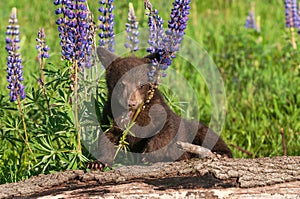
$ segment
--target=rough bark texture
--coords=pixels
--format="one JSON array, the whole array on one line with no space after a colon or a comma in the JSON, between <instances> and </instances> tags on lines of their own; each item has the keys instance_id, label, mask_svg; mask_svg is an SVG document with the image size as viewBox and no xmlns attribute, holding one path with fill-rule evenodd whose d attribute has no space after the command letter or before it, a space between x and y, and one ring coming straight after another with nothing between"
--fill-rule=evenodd
<instances>
[{"instance_id":1,"label":"rough bark texture","mask_svg":"<svg viewBox=\"0 0 300 199\"><path fill-rule=\"evenodd\" d=\"M197 198L201 197L212 198L228 198L259 197L266 198L270 197L281 198L287 197L294 198L300 198L300 157L277 157L273 158L243 159L227 159L221 158L210 159L190 160L181 162L163 163L159 163L149 166L133 166L121 167L115 170L107 172L93 171L86 173L82 171L68 171L45 175L40 175L21 182L8 184L0 185L0 198L20 198L25 196L28 198L51 198L55 196L55 198L101 198L105 197L118 198L157 198L161 197L166 198Z\"/></svg>"}]
</instances>

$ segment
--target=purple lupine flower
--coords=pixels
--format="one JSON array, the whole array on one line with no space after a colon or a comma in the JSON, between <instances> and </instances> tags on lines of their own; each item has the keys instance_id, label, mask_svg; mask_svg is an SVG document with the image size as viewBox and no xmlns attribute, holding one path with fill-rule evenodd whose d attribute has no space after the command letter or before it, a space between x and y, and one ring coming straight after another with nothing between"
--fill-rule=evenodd
<instances>
[{"instance_id":1,"label":"purple lupine flower","mask_svg":"<svg viewBox=\"0 0 300 199\"><path fill-rule=\"evenodd\" d=\"M147 52L152 53L159 52L157 51L162 51L163 46L162 41L162 40L164 36L164 30L163 25L164 21L163 20L159 15L158 11L155 8L153 11L152 6L149 0L145 0L145 9L149 12L145 13L148 15L148 25L150 34L148 42L149 46L147 49Z\"/></svg>"},{"instance_id":2,"label":"purple lupine flower","mask_svg":"<svg viewBox=\"0 0 300 199\"><path fill-rule=\"evenodd\" d=\"M252 29L258 30L257 29L257 24L256 26L255 16L253 11L250 11L249 15L247 17L245 24L245 28Z\"/></svg>"},{"instance_id":3,"label":"purple lupine flower","mask_svg":"<svg viewBox=\"0 0 300 199\"><path fill-rule=\"evenodd\" d=\"M128 48L133 52L138 50L139 39L138 38L139 34L138 27L138 23L136 20L136 16L134 10L133 4L131 3L129 3L128 21L128 23L126 23L126 31L128 34L127 38L128 42L125 43L125 47Z\"/></svg>"},{"instance_id":4,"label":"purple lupine flower","mask_svg":"<svg viewBox=\"0 0 300 199\"><path fill-rule=\"evenodd\" d=\"M163 53L163 43L164 33L163 22L164 22L160 16L159 15L157 10L155 8L153 11L152 5L149 0L145 0L144 3L145 8L147 11L146 15L148 15L148 17L149 37L148 41L149 47L147 48L147 52L152 53L158 53L160 57ZM152 65L149 69L148 75L150 83L151 82L156 81L156 83L158 82L160 67L160 63L161 59L159 57L159 60L155 59L152 60Z\"/></svg>"},{"instance_id":5,"label":"purple lupine flower","mask_svg":"<svg viewBox=\"0 0 300 199\"><path fill-rule=\"evenodd\" d=\"M101 30L101 32L99 34L100 39L99 42L99 46L103 46L105 47L112 52L114 52L114 48L115 40L114 42L115 37L114 32L114 17L115 17L113 13L114 8L113 4L114 0L99 0L100 8L98 9L101 14L100 15L98 19L101 22L99 27Z\"/></svg>"},{"instance_id":6,"label":"purple lupine flower","mask_svg":"<svg viewBox=\"0 0 300 199\"><path fill-rule=\"evenodd\" d=\"M162 70L167 70L168 66L172 64L172 59L176 57L175 54L179 49L181 43L185 34L185 30L187 26L188 16L190 13L190 0L175 0L173 3L173 7L171 11L170 18L168 22L168 28L165 33L166 36L165 36L163 40L164 42L164 49L165 53L162 58Z\"/></svg>"},{"instance_id":7,"label":"purple lupine flower","mask_svg":"<svg viewBox=\"0 0 300 199\"><path fill-rule=\"evenodd\" d=\"M46 34L45 36L44 28L40 28L38 32L37 38L36 39L37 43L36 48L39 52L39 55L38 56L40 59L49 58L49 54L48 52L50 48L49 48L47 44L46 46L46 39L45 41Z\"/></svg>"},{"instance_id":8,"label":"purple lupine flower","mask_svg":"<svg viewBox=\"0 0 300 199\"><path fill-rule=\"evenodd\" d=\"M300 20L297 8L297 0L286 0L284 1L285 5L285 9L286 25L287 28L292 28L292 27L296 28L300 28Z\"/></svg>"},{"instance_id":9,"label":"purple lupine flower","mask_svg":"<svg viewBox=\"0 0 300 199\"><path fill-rule=\"evenodd\" d=\"M22 83L23 79L24 81L23 74L22 68L23 70L21 55L18 51L20 47L19 47L18 43L20 42L19 36L20 32L19 31L19 27L17 17L17 9L13 7L12 12L9 20L9 24L7 27L6 36L7 34L6 41L6 49L8 53L7 62L7 80L9 84L7 87L10 91L10 101L13 102L17 100L18 98L22 100L25 99L26 95L24 90L25 88Z\"/></svg>"},{"instance_id":10,"label":"purple lupine flower","mask_svg":"<svg viewBox=\"0 0 300 199\"><path fill-rule=\"evenodd\" d=\"M40 66L40 73L41 77L38 81L38 84L43 85L45 85L45 81L43 67L43 60L49 58L49 52L47 52L51 49L46 44L46 37L45 33L44 28L40 28L38 32L36 40L37 42L36 48L38 51L38 55ZM45 87L43 87L44 91L44 95L46 92Z\"/></svg>"},{"instance_id":11,"label":"purple lupine flower","mask_svg":"<svg viewBox=\"0 0 300 199\"><path fill-rule=\"evenodd\" d=\"M153 62L154 68L153 66L148 75L150 80L154 78L151 76L156 74L158 70L167 70L168 66L172 64L172 59L176 57L175 54L178 50L184 36L189 14L190 6L190 0L175 0L173 3L173 9L171 10L170 19L168 22L168 28L164 33L162 25L164 21L158 16L158 12L156 10L152 11L152 6L149 0L145 0L144 3L146 10L150 10L148 14L149 20L150 38L148 42L150 46L147 51L151 53L158 53L160 56L159 61L154 59ZM166 76L165 72L162 72L162 76Z\"/></svg>"},{"instance_id":12,"label":"purple lupine flower","mask_svg":"<svg viewBox=\"0 0 300 199\"><path fill-rule=\"evenodd\" d=\"M61 40L60 44L62 48L62 58L71 61L73 64L76 60L79 67L83 66L87 67L91 67L92 42L89 38L90 32L90 24L86 21L88 21L89 11L86 5L86 0L79 0L75 1L67 0L54 0L54 5L60 5L61 7L57 8L55 12L58 15L62 14L63 16L59 18L56 22L58 26L59 35Z\"/></svg>"}]
</instances>

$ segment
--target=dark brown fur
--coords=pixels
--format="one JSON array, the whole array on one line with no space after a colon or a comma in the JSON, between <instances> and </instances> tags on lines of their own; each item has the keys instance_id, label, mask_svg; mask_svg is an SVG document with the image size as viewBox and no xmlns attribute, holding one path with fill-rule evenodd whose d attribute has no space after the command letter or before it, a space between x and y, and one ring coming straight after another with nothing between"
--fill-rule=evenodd
<instances>
[{"instance_id":1,"label":"dark brown fur","mask_svg":"<svg viewBox=\"0 0 300 199\"><path fill-rule=\"evenodd\" d=\"M187 142L206 147L217 153L228 157L232 157L231 151L222 139L215 133L203 124L198 122L185 120L181 118L173 112L165 102L161 93L156 88L153 97L150 101L140 113L136 119L136 123L131 130L135 136L129 135L127 137L130 151L136 153L140 154L144 161L152 162L163 161L169 161L196 158L198 155L180 151L176 145L177 141ZM130 110L131 103L128 108L126 102L133 100L135 106L136 100L131 94L138 91L138 96L143 96L145 99L150 86L148 83L139 85L139 80L145 82L147 71L147 64L151 63L150 58L139 58L133 57L119 58L102 49L98 49L98 54L102 62L106 68L106 79L108 91L108 99L104 107L102 125L109 125L109 118L113 118L114 122L114 126L104 135L100 135L99 142L100 151L99 160L106 164L111 165L116 151L115 145L117 145L123 132L124 126L120 125L121 117ZM135 89L128 94L124 94L119 82L123 81L124 75L133 69L137 69L127 77L132 77L132 84L135 84ZM119 98L126 98L122 101ZM207 142L203 143L204 139Z\"/></svg>"}]
</instances>

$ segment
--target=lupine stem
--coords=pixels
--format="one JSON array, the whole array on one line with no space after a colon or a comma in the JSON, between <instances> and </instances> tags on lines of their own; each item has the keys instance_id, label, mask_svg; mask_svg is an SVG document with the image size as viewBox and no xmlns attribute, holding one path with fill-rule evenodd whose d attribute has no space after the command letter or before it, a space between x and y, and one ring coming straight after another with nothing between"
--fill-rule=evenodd
<instances>
[{"instance_id":1,"label":"lupine stem","mask_svg":"<svg viewBox=\"0 0 300 199\"><path fill-rule=\"evenodd\" d=\"M23 73L22 68L23 70L21 55L18 51L20 47L19 47L18 43L20 42L19 36L20 32L19 31L19 27L17 17L17 9L13 7L6 33L8 35L6 38L6 49L8 53L7 68L8 76L7 74L7 79L9 83L8 88L10 91L10 101L12 102L17 101L17 105L19 110L20 115L21 115L25 139L21 133L19 133L20 136L24 141L34 159L36 160L32 150L29 144L27 131L26 126L25 117L22 109L21 100L25 99L26 95L24 90L25 88L22 83L23 79Z\"/></svg>"},{"instance_id":2,"label":"lupine stem","mask_svg":"<svg viewBox=\"0 0 300 199\"><path fill-rule=\"evenodd\" d=\"M79 81L79 72L85 69L82 67L90 68L92 64L91 65L92 41L93 33L93 27L92 23L89 18L89 11L88 6L86 0L77 0L67 2L70 5L66 6L66 2L59 0L55 0L54 3L56 5L62 5L62 8L58 8L56 11L56 14L63 14L63 18L59 18L56 23L59 25L59 30L61 39L62 39L61 43L62 49L63 59L67 59L71 64L70 73L72 83L71 88L73 92L73 99L74 121L77 134L77 152L81 154L81 130L79 120L79 104L78 100L79 94L78 95Z\"/></svg>"},{"instance_id":3,"label":"lupine stem","mask_svg":"<svg viewBox=\"0 0 300 199\"><path fill-rule=\"evenodd\" d=\"M129 123L128 125L123 132L119 142L119 146L115 154L114 159L115 159L120 149L120 148L124 148L126 152L126 148L127 147L123 146L129 143L125 142L127 136L130 132L130 129L134 126L136 119L139 114L143 109L144 103L146 102L142 102L139 106L135 113L134 114L133 118L132 119Z\"/></svg>"},{"instance_id":4,"label":"lupine stem","mask_svg":"<svg viewBox=\"0 0 300 199\"><path fill-rule=\"evenodd\" d=\"M29 144L28 137L28 135L26 125L25 118L22 107L21 103L21 99L19 98L17 98L17 102L19 111L21 116L23 125L25 138L22 136L21 136L29 150L31 154L35 161L36 163L37 161L37 159L36 159L32 150Z\"/></svg>"},{"instance_id":5,"label":"lupine stem","mask_svg":"<svg viewBox=\"0 0 300 199\"><path fill-rule=\"evenodd\" d=\"M73 67L75 75L74 84L74 107L75 121L75 125L77 133L77 152L80 153L81 153L81 132L80 127L78 113L79 115L78 106L78 79L79 81L78 73L79 71L78 62L77 60L73 58ZM78 10L76 10L76 16L77 24L79 24L79 20L80 20L78 16ZM77 39L75 40L78 40L78 37L81 35L76 35ZM78 0L76 0L76 5L78 5Z\"/></svg>"},{"instance_id":6,"label":"lupine stem","mask_svg":"<svg viewBox=\"0 0 300 199\"><path fill-rule=\"evenodd\" d=\"M78 73L79 69L78 64L76 60L74 60L75 75L74 86L74 108L75 120L75 124L77 132L77 152L80 153L81 153L81 129L80 127L78 113L79 115L78 108Z\"/></svg>"},{"instance_id":7,"label":"lupine stem","mask_svg":"<svg viewBox=\"0 0 300 199\"><path fill-rule=\"evenodd\" d=\"M130 121L128 125L123 132L119 142L119 146L114 157L115 158L117 154L121 147L125 148L126 149L124 146L127 142L125 142L127 136L130 132L130 129L133 127L138 116L141 111L144 110L146 104L148 104L154 95L154 93L157 88L157 86L152 83L149 85L151 86L149 91L150 91L147 96L146 100L141 103L138 108L135 112L133 116L131 121Z\"/></svg>"},{"instance_id":8,"label":"lupine stem","mask_svg":"<svg viewBox=\"0 0 300 199\"><path fill-rule=\"evenodd\" d=\"M291 33L291 41L293 48L293 49L297 49L297 46L295 36L295 30L292 26L290 29Z\"/></svg>"}]
</instances>

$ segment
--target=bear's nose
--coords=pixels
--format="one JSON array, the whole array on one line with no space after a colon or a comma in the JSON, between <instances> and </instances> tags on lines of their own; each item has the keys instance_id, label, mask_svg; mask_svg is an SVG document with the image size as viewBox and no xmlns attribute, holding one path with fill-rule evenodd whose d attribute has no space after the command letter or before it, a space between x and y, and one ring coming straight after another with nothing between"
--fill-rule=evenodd
<instances>
[{"instance_id":1,"label":"bear's nose","mask_svg":"<svg viewBox=\"0 0 300 199\"><path fill-rule=\"evenodd\" d=\"M135 108L137 103L136 104L136 100L134 100L130 99L128 103L129 108Z\"/></svg>"}]
</instances>

